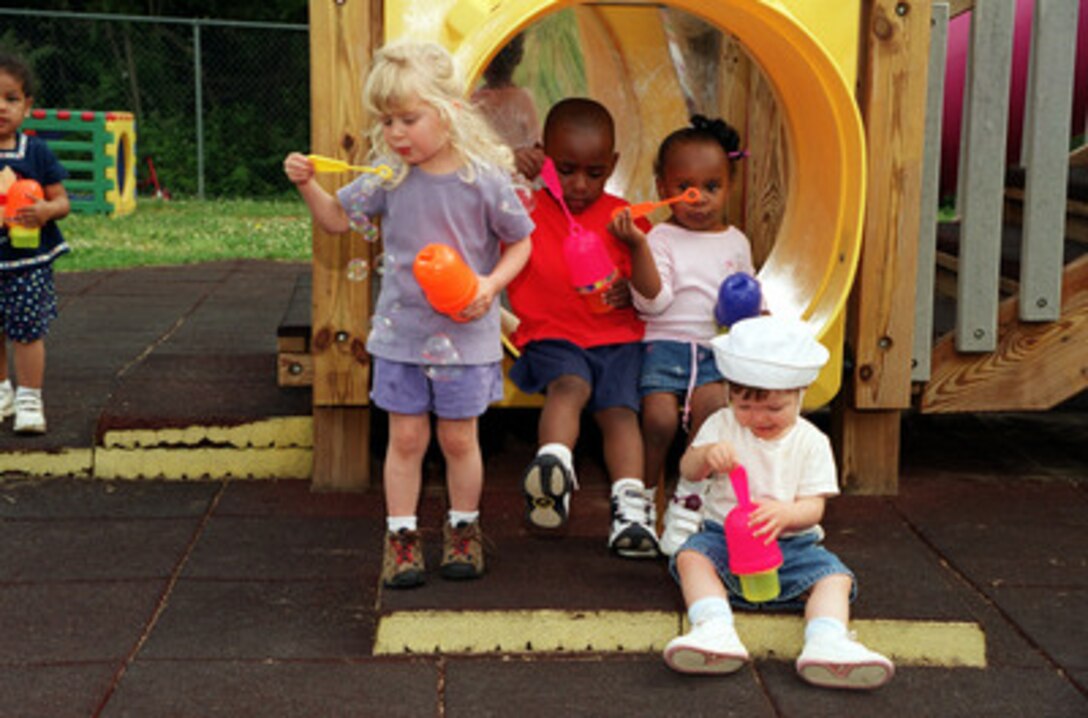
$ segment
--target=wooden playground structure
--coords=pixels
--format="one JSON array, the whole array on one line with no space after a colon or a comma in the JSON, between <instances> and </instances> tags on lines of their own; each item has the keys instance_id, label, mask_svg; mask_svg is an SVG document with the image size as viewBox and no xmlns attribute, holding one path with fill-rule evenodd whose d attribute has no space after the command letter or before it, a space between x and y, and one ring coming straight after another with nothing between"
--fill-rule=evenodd
<instances>
[{"instance_id":1,"label":"wooden playground structure","mask_svg":"<svg viewBox=\"0 0 1088 718\"><path fill-rule=\"evenodd\" d=\"M812 30L835 55L861 119L860 168L828 167L826 173L857 184L863 207L839 207L842 235L812 249L829 257L808 290L805 261L785 262L800 251L793 236L823 217L800 197L819 181L810 167L826 160L798 127L790 85L764 60L774 46L759 47L725 20L729 15L692 0L667 3L721 28L724 40L714 49L724 59L714 98L730 121L737 121L759 161L750 163L733 215L752 240L757 261L770 257L770 283L795 273L803 287L804 317L827 317L822 339L840 352L830 398L833 434L844 491L884 495L897 492L902 412L963 412L1049 409L1088 387L1088 259L1083 255L1088 203L1068 196L1069 177L1088 169L1084 148L1069 153L1078 0L1037 3L1025 119L1022 189L1006 189L1005 143L1013 12L1009 3L867 0L818 21L798 2L796 23L758 0L749 0L752 28L773 21L787 47L797 43L793 28L838 21L840 28ZM581 23L619 23L626 9L657 12L660 4L515 0L310 0L312 151L362 164L367 152L361 90L373 49L405 33L409 9L439 17L442 41L474 48L468 62L476 72L516 31L558 10L574 9ZM318 490L361 489L370 481L367 336L373 275L349 278L349 266L376 266L380 249L356 234L330 236L313 227L312 312L309 337L280 345L281 383L313 385L313 487ZM971 10L971 44L955 223L938 223L938 167L946 34L952 18ZM1018 274L1010 276L1008 228L1010 221L1021 223L1013 247ZM350 178L333 174L322 180L332 190ZM837 297L820 299L828 284L842 288ZM941 319L954 306L954 327ZM851 230L860 238L852 257Z\"/></svg>"}]
</instances>

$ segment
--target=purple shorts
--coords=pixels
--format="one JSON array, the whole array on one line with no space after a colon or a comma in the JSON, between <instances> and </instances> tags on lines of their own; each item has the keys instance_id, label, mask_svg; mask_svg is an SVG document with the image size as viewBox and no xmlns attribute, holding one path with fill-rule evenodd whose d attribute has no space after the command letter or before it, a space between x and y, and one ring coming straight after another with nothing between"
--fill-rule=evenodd
<instances>
[{"instance_id":1,"label":"purple shorts","mask_svg":"<svg viewBox=\"0 0 1088 718\"><path fill-rule=\"evenodd\" d=\"M52 265L46 264L23 269L16 269L0 271L0 327L7 338L20 343L29 343L43 338L48 332L51 321L57 317L57 299L54 285Z\"/></svg>"},{"instance_id":2,"label":"purple shorts","mask_svg":"<svg viewBox=\"0 0 1088 718\"><path fill-rule=\"evenodd\" d=\"M374 357L371 398L379 408L392 413L416 415L430 412L443 419L465 419L478 417L485 412L489 404L502 399L504 394L503 376L500 362L480 365L461 365L435 366L398 362Z\"/></svg>"}]
</instances>

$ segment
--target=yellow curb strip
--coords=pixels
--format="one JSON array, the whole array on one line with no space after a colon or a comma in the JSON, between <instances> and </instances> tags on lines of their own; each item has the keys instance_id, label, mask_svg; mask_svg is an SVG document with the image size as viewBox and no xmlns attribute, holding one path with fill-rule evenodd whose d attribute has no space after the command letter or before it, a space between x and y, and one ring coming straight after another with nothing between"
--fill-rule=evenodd
<instances>
[{"instance_id":1,"label":"yellow curb strip","mask_svg":"<svg viewBox=\"0 0 1088 718\"><path fill-rule=\"evenodd\" d=\"M181 428L126 430L107 431L103 437L103 445L107 448L121 448L132 449L148 447L213 445L242 448L253 447L270 447L281 448L294 447L307 448L313 446L312 416L290 416L263 420L234 426L213 426L197 425Z\"/></svg>"},{"instance_id":2,"label":"yellow curb strip","mask_svg":"<svg viewBox=\"0 0 1088 718\"><path fill-rule=\"evenodd\" d=\"M178 449L158 448L145 448L136 450L100 448L95 452L93 474L96 478L111 479L221 479L225 478L288 479L309 479L312 468L312 448L182 448Z\"/></svg>"},{"instance_id":3,"label":"yellow curb strip","mask_svg":"<svg viewBox=\"0 0 1088 718\"><path fill-rule=\"evenodd\" d=\"M647 611L564 611L548 609L501 611L397 611L380 617L374 647L374 655L416 653L647 652L658 652L686 627L682 614ZM985 634L976 622L869 619L852 621L858 640L901 665L985 668L986 664ZM802 651L803 619L797 615L736 614L736 629L753 657L793 660Z\"/></svg>"},{"instance_id":4,"label":"yellow curb strip","mask_svg":"<svg viewBox=\"0 0 1088 718\"><path fill-rule=\"evenodd\" d=\"M64 449L54 452L0 452L0 473L7 473L11 472L33 476L91 476L93 467L93 449Z\"/></svg>"}]
</instances>

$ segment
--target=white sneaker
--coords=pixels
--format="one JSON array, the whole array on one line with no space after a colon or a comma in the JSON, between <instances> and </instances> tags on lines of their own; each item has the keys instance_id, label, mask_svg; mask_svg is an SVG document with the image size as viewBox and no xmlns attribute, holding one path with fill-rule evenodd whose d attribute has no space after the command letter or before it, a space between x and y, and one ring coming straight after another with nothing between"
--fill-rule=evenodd
<instances>
[{"instance_id":1,"label":"white sneaker","mask_svg":"<svg viewBox=\"0 0 1088 718\"><path fill-rule=\"evenodd\" d=\"M749 659L749 654L732 625L725 618L715 618L696 625L689 632L670 641L664 650L663 657L668 666L677 672L700 674L726 674L738 671Z\"/></svg>"},{"instance_id":2,"label":"white sneaker","mask_svg":"<svg viewBox=\"0 0 1088 718\"><path fill-rule=\"evenodd\" d=\"M853 634L847 635L823 634L805 642L803 650L796 662L796 670L803 679L812 684L825 687L856 689L874 689L887 683L894 674L894 665L888 658L867 648L853 638Z\"/></svg>"},{"instance_id":3,"label":"white sneaker","mask_svg":"<svg viewBox=\"0 0 1088 718\"><path fill-rule=\"evenodd\" d=\"M702 498L697 494L676 495L669 501L664 518L664 526L660 542L660 549L666 556L672 556L677 552L690 536L699 531L702 520Z\"/></svg>"},{"instance_id":4,"label":"white sneaker","mask_svg":"<svg viewBox=\"0 0 1088 718\"><path fill-rule=\"evenodd\" d=\"M656 514L653 502L639 485L629 485L614 491L611 500L611 527L608 545L610 549L619 555L628 558L652 558L659 555L658 540L655 532Z\"/></svg>"},{"instance_id":5,"label":"white sneaker","mask_svg":"<svg viewBox=\"0 0 1088 718\"><path fill-rule=\"evenodd\" d=\"M42 399L38 396L27 394L17 394L14 400L15 419L13 428L15 433L26 434L43 434L46 430L46 424Z\"/></svg>"},{"instance_id":6,"label":"white sneaker","mask_svg":"<svg viewBox=\"0 0 1088 718\"><path fill-rule=\"evenodd\" d=\"M14 398L15 394L14 390L10 385L6 386L0 385L0 421L2 421L14 413Z\"/></svg>"}]
</instances>

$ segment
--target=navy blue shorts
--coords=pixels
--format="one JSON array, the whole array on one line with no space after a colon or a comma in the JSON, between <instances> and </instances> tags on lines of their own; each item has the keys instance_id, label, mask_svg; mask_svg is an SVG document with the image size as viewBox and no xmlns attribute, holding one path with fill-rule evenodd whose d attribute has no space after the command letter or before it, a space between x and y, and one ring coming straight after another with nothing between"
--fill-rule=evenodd
<instances>
[{"instance_id":1,"label":"navy blue shorts","mask_svg":"<svg viewBox=\"0 0 1088 718\"><path fill-rule=\"evenodd\" d=\"M19 343L28 343L44 338L48 332L51 321L57 317L57 299L54 285L52 265L46 264L27 268L0 271L0 325L6 337Z\"/></svg>"},{"instance_id":2,"label":"navy blue shorts","mask_svg":"<svg viewBox=\"0 0 1088 718\"><path fill-rule=\"evenodd\" d=\"M543 393L549 384L563 375L579 376L591 386L591 395L586 408L592 412L618 407L628 408L637 412L640 404L638 381L641 369L642 348L639 342L615 344L584 348L566 340L542 340L529 342L523 349L521 356L510 370L510 379L525 393Z\"/></svg>"},{"instance_id":3,"label":"navy blue shorts","mask_svg":"<svg viewBox=\"0 0 1088 718\"><path fill-rule=\"evenodd\" d=\"M729 571L728 549L722 524L707 519L699 532L690 536L670 561L670 571L675 579L679 581L676 565L676 556L683 551L695 551L710 560L727 589L732 606L748 610L774 610L795 611L804 609L807 593L819 580L831 575L842 574L850 576L853 580L850 596L851 603L857 596L857 582L855 576L836 555L822 545L822 532L815 530L779 539L778 543L783 555L783 565L777 570L781 591L779 597L770 602L754 604L747 601L742 596L740 579Z\"/></svg>"},{"instance_id":4,"label":"navy blue shorts","mask_svg":"<svg viewBox=\"0 0 1088 718\"><path fill-rule=\"evenodd\" d=\"M675 394L686 398L692 371L692 352L695 348L696 370L695 388L708 383L724 381L723 377L717 368L712 350L708 347L701 346L690 343L664 340L659 340L645 343L639 389L642 396L662 392Z\"/></svg>"}]
</instances>

